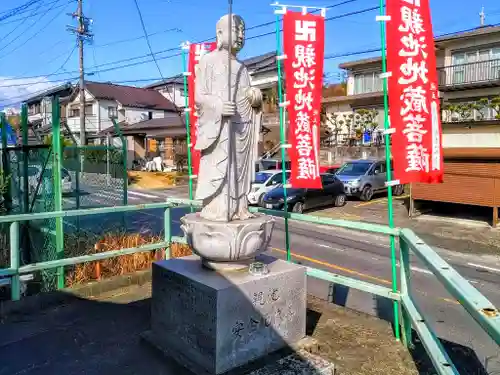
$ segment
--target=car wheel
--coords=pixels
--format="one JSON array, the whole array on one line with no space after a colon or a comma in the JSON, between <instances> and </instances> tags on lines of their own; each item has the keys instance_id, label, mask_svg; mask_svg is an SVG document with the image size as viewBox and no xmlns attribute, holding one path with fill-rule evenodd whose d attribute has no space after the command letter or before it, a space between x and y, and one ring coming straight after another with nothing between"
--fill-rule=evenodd
<instances>
[{"instance_id":1,"label":"car wheel","mask_svg":"<svg viewBox=\"0 0 500 375\"><path fill-rule=\"evenodd\" d=\"M265 194L266 193L263 193L259 196L258 201L258 206L262 207L264 206L264 202L263 202Z\"/></svg>"},{"instance_id":2,"label":"car wheel","mask_svg":"<svg viewBox=\"0 0 500 375\"><path fill-rule=\"evenodd\" d=\"M340 194L335 197L335 201L334 203L335 207L342 207L346 204L347 198L348 197L344 194Z\"/></svg>"},{"instance_id":3,"label":"car wheel","mask_svg":"<svg viewBox=\"0 0 500 375\"><path fill-rule=\"evenodd\" d=\"M401 196L404 192L404 185L396 185L393 190L393 195L396 196Z\"/></svg>"},{"instance_id":4,"label":"car wheel","mask_svg":"<svg viewBox=\"0 0 500 375\"><path fill-rule=\"evenodd\" d=\"M360 194L360 199L363 201L369 201L372 199L373 195L373 189L370 185L366 185L363 189L361 195Z\"/></svg>"},{"instance_id":5,"label":"car wheel","mask_svg":"<svg viewBox=\"0 0 500 375\"><path fill-rule=\"evenodd\" d=\"M302 214L304 209L304 204L302 202L298 202L294 204L292 208L292 212Z\"/></svg>"}]
</instances>

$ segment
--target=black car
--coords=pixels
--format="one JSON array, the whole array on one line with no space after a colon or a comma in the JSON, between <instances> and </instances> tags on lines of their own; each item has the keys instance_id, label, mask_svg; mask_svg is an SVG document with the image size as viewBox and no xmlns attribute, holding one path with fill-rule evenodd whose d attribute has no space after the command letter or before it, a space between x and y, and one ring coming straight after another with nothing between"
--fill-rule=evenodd
<instances>
[{"instance_id":1,"label":"black car","mask_svg":"<svg viewBox=\"0 0 500 375\"><path fill-rule=\"evenodd\" d=\"M295 189L291 188L287 189L287 198L288 210L297 213L301 213L306 210L333 204L338 207L346 205L346 196L344 192L344 185L334 174L321 174L323 189ZM278 187L267 193L262 200L262 207L277 210L282 210L285 204L284 197L284 188Z\"/></svg>"}]
</instances>

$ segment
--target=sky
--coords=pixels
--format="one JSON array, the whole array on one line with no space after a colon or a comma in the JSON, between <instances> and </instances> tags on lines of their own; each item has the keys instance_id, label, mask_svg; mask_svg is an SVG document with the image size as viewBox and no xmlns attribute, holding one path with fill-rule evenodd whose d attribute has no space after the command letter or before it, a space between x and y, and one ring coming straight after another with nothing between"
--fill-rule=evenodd
<instances>
[{"instance_id":1,"label":"sky","mask_svg":"<svg viewBox=\"0 0 500 375\"><path fill-rule=\"evenodd\" d=\"M180 52L177 48L185 41L194 42L214 37L216 21L227 12L227 0L137 0L152 47L158 61L161 75L151 58L138 13L135 0L83 0L84 14L92 20L91 31L94 35L92 43L86 43L84 57L87 80L104 81L141 86L182 72L182 60L180 56L170 57ZM68 26L76 25L76 20L71 17L77 6L76 0L2 0L0 4L0 108L14 106L25 98L46 88L75 79L78 75L78 54L75 35L68 31ZM325 56L334 56L380 48L379 24L375 20L378 10L365 10L379 5L379 0L289 0L285 4L333 7L327 10L327 17L340 17L326 23ZM431 0L431 7L434 35L438 35L479 26L479 13L484 6L487 24L500 24L500 3L496 0L484 0L480 2L465 0ZM244 18L247 28L276 20L269 0L234 0L233 11ZM248 40L240 55L241 59L276 50L276 37L272 34ZM378 55L371 53L325 59L324 70L333 82L340 78L338 63ZM276 29L273 25L247 30L247 38L272 32ZM10 10L30 2L35 2L30 7L10 17Z\"/></svg>"}]
</instances>

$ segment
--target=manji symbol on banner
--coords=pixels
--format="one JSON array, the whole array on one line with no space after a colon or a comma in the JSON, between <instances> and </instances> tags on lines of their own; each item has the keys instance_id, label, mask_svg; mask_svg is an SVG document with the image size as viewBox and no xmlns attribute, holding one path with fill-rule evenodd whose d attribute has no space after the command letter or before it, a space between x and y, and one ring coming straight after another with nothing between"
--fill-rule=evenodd
<instances>
[{"instance_id":1,"label":"manji symbol on banner","mask_svg":"<svg viewBox=\"0 0 500 375\"><path fill-rule=\"evenodd\" d=\"M391 16L391 20L387 22L387 53L388 71L393 73L389 80L390 124L396 130L392 137L392 153L394 164L395 180L399 180L401 184L413 182L434 183L443 183L443 172L442 139L435 50L429 4L429 0L387 0L387 14Z\"/></svg>"},{"instance_id":2,"label":"manji symbol on banner","mask_svg":"<svg viewBox=\"0 0 500 375\"><path fill-rule=\"evenodd\" d=\"M291 101L288 108L290 125L289 130L289 142L291 146L289 153L291 164L291 178L290 183L293 188L321 188L322 186L319 170L320 122L324 53L324 42L325 24L323 16L287 11L284 16L284 53L287 57L284 61L287 100Z\"/></svg>"},{"instance_id":3,"label":"manji symbol on banner","mask_svg":"<svg viewBox=\"0 0 500 375\"><path fill-rule=\"evenodd\" d=\"M208 43L198 43L190 44L188 66L188 70L190 74L188 78L188 97L190 112L189 111L190 129L190 141L192 146L190 148L191 152L192 172L193 175L198 175L199 164L201 155L199 150L194 150L194 145L196 144L198 129L198 118L195 106L195 89L196 67L201 57L205 54L212 51L216 48L216 42L212 42Z\"/></svg>"}]
</instances>

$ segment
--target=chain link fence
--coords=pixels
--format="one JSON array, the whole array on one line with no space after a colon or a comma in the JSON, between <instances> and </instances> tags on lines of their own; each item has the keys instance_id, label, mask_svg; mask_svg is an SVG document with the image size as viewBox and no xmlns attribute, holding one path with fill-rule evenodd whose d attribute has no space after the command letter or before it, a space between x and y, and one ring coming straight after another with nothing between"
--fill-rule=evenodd
<instances>
[{"instance_id":1,"label":"chain link fence","mask_svg":"<svg viewBox=\"0 0 500 375\"><path fill-rule=\"evenodd\" d=\"M72 183L63 184L63 206L64 210L110 206L115 206L127 204L127 190L128 178L126 166L127 156L122 147L91 145L86 146L68 146L64 148L62 161L63 173L68 175Z\"/></svg>"}]
</instances>

